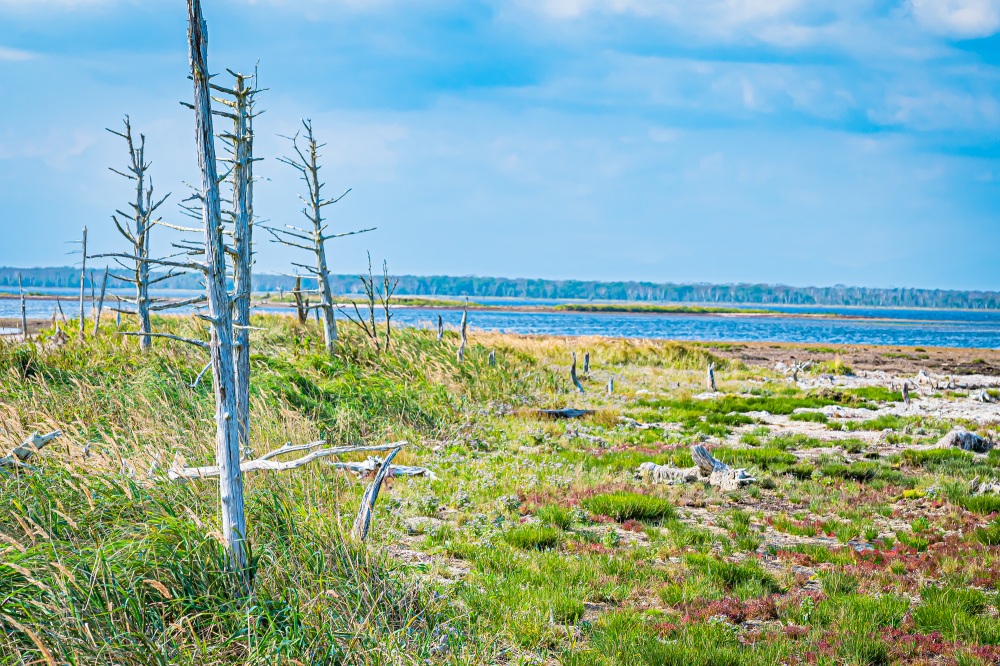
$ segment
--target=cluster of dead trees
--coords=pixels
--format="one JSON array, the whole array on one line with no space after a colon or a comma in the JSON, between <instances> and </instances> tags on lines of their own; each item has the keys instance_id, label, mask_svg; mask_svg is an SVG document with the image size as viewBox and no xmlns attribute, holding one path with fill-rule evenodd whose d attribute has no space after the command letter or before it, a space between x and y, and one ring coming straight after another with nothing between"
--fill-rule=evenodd
<instances>
[{"instance_id":1,"label":"cluster of dead trees","mask_svg":"<svg viewBox=\"0 0 1000 666\"><path fill-rule=\"evenodd\" d=\"M105 269L99 297L94 292L95 279L90 279L96 335L109 277L130 287L131 295L119 298L112 310L135 319L135 330L118 332L137 338L140 349L149 349L154 338L171 338L205 349L209 358L196 383L210 370L215 402L215 466L170 469L169 479L180 482L209 478L218 479L223 537L233 568L249 589L243 473L254 470L291 470L318 460L358 451L387 451L385 460L371 459L365 463L330 463L347 468L373 472L376 478L366 492L355 525L355 535L363 540L367 534L375 500L386 473L419 474L427 470L389 465L405 442L371 446L330 447L323 441L299 445L288 444L252 460L249 421L252 271L254 260L254 164L254 124L259 87L257 75L228 70L229 84L217 83L209 68L207 27L200 0L187 0L189 76L193 86L192 102L183 104L193 110L199 177L191 195L180 204L183 211L200 223L194 227L164 222L159 211L171 195L155 194L144 134L135 132L127 115L120 130L108 130L123 141L128 154L125 168L111 170L132 183L133 193L127 205L115 211L111 221L126 244L124 250L88 255L86 228L81 241L81 271L79 336L85 338L87 259L107 259L118 266L114 273ZM373 229L332 234L323 212L347 194L327 198L320 175L321 144L316 140L311 122L306 119L301 132L290 138L293 155L279 160L298 171L306 185L303 213L306 226L264 227L274 242L308 252L313 261L293 265L306 273L297 277L294 295L302 323L313 310L321 321L326 352L334 354L338 340L336 308L330 284L326 242ZM365 319L355 305L358 324L378 350L388 351L391 343L391 300L396 286L384 263L381 279L372 277L369 255L369 273L360 277L368 298L369 316ZM203 340L152 330L151 314L180 307L194 308L208 330ZM205 293L179 301L153 297L151 287L180 273L199 273ZM153 256L151 238L156 228L168 228L183 235L166 256ZM0 465L25 465L24 461L57 433L29 441L1 460ZM24 337L28 332L22 287L21 316ZM384 309L384 328L376 328L376 312ZM303 287L303 278L316 282L314 288ZM226 127L220 131L215 125L218 119Z\"/></svg>"}]
</instances>

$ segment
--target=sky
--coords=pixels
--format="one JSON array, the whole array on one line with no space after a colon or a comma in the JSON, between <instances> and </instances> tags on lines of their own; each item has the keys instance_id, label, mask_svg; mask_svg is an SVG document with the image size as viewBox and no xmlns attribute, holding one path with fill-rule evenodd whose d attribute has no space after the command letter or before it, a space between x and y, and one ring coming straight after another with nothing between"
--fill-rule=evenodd
<instances>
[{"instance_id":1,"label":"sky","mask_svg":"<svg viewBox=\"0 0 1000 666\"><path fill-rule=\"evenodd\" d=\"M1000 289L1000 0L203 0L209 31L209 64L215 72L259 70L263 115L256 121L256 211L273 225L302 224L297 173L278 161L303 118L310 118L321 141L328 193L352 192L328 211L332 230L378 227L376 232L330 242L331 269L342 274L363 270L367 251L393 273L688 282L727 282ZM0 266L66 265L82 227L88 226L92 253L124 248L109 216L128 202L132 186L107 168L122 168L128 152L106 128L118 129L125 113L145 136L157 193L173 193L161 210L165 222L188 225L178 206L198 179L192 113L178 103L192 98L187 66L185 11L181 0L0 0ZM273 244L258 230L256 271L285 272L304 256ZM172 233L161 228L153 243L165 251Z\"/></svg>"}]
</instances>

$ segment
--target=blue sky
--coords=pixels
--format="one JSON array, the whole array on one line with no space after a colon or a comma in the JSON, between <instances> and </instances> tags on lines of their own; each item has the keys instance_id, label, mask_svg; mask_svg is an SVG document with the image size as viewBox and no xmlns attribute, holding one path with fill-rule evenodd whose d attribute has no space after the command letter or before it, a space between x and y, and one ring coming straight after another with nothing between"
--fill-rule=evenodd
<instances>
[{"instance_id":1,"label":"blue sky","mask_svg":"<svg viewBox=\"0 0 1000 666\"><path fill-rule=\"evenodd\" d=\"M266 113L258 121L258 212L273 223L298 223L297 175L277 160L300 118L311 117L325 148L325 175L331 191L354 190L329 212L335 229L379 226L374 234L335 242L334 270L357 272L368 249L395 272L669 281L740 281L1000 289L1000 0L203 0L210 32L210 62L215 70L260 68ZM127 113L147 138L157 190L175 193L163 210L167 221L183 222L176 205L197 177L191 116L177 101L189 99L183 3L179 0L0 0L0 265L67 264L68 242L87 224L95 251L120 248L109 215L129 198L129 185L108 171L126 157L118 139L104 131ZM285 271L294 254L259 235L257 271Z\"/></svg>"}]
</instances>

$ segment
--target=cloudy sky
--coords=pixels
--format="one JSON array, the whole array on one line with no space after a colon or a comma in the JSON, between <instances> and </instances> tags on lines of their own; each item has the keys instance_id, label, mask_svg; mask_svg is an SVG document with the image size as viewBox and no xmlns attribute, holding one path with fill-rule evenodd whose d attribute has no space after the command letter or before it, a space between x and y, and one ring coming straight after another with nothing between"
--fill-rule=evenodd
<instances>
[{"instance_id":1,"label":"cloudy sky","mask_svg":"<svg viewBox=\"0 0 1000 666\"><path fill-rule=\"evenodd\" d=\"M260 68L264 114L258 121L258 212L274 224L299 223L298 182L292 169L277 162L300 118L312 118L325 147L325 176L331 194L354 190L329 212L335 229L379 226L377 233L340 241L332 249L337 272L356 272L368 250L398 273L726 282L735 281L1000 289L1000 0L204 0L213 70ZM164 218L182 223L177 204L197 177L192 116L177 102L188 99L184 4L179 0L0 0L0 265L59 265L84 224L89 227L95 251L119 248L109 215L128 200L129 185L108 170L126 158L120 140L104 131L128 115L145 135L158 192L173 191ZM283 272L294 255L260 240L257 269Z\"/></svg>"}]
</instances>

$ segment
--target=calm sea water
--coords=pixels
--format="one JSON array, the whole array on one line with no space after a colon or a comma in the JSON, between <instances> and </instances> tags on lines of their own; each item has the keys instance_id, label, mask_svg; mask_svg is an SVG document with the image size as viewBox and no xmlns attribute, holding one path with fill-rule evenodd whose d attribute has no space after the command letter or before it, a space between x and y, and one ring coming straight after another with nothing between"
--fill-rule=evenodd
<instances>
[{"instance_id":1,"label":"calm sea water","mask_svg":"<svg viewBox=\"0 0 1000 666\"><path fill-rule=\"evenodd\" d=\"M470 310L469 323L473 329L518 333L576 335L715 341L767 341L824 344L868 344L898 346L930 346L984 348L1000 348L1000 311L991 311L765 306L770 309L793 313L825 313L849 315L860 318L831 320L774 316L668 315L621 313L490 312ZM447 326L458 327L462 312L456 309L428 310L397 308L393 314L396 325L434 327L439 313ZM28 300L28 318L51 318L54 306L53 300ZM78 312L77 296L69 290L58 290L64 312L69 318ZM0 317L20 317L18 300L0 299ZM474 299L481 303L502 303L510 305L551 304L556 302L497 299ZM292 309L270 307L259 311L289 313ZM172 292L171 296L185 297L191 292Z\"/></svg>"}]
</instances>

